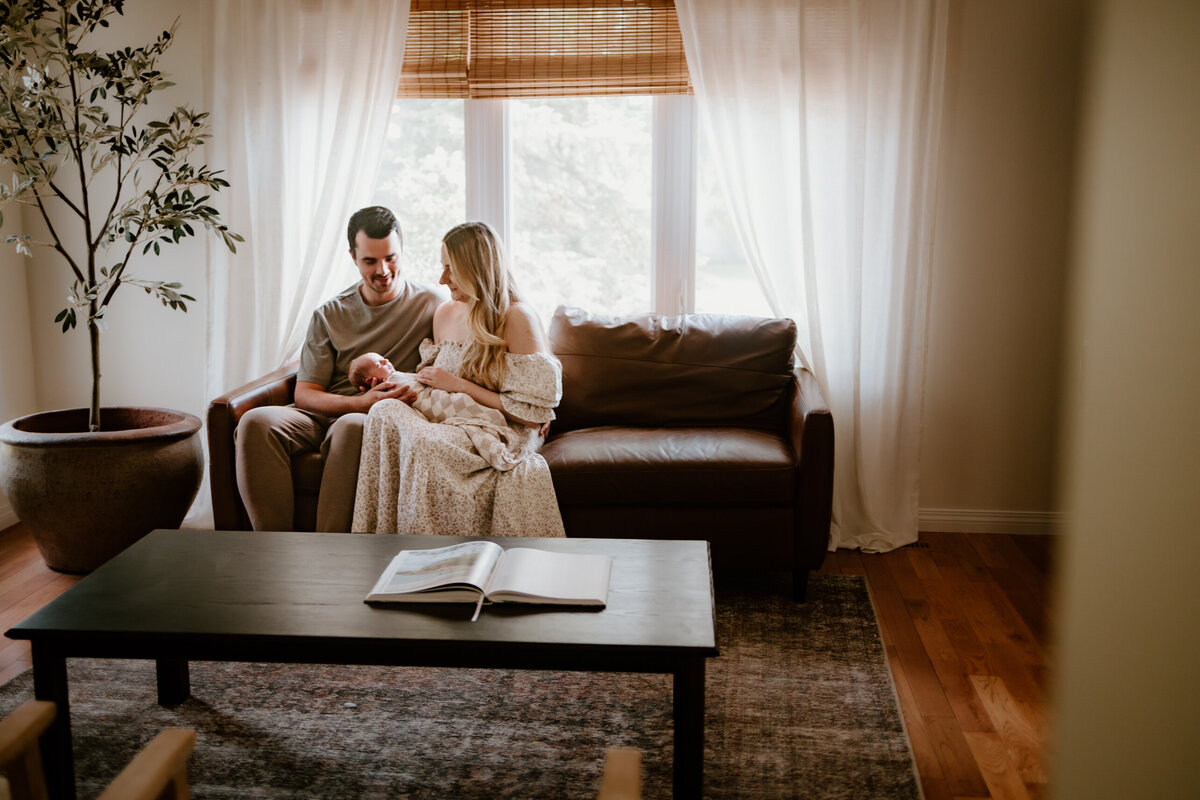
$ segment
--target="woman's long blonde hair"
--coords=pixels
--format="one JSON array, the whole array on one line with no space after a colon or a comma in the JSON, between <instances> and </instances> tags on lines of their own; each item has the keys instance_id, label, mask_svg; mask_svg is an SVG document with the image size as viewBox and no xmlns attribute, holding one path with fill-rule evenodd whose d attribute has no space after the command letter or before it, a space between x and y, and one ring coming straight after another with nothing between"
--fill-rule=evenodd
<instances>
[{"instance_id":1,"label":"woman's long blonde hair","mask_svg":"<svg viewBox=\"0 0 1200 800\"><path fill-rule=\"evenodd\" d=\"M467 222L456 226L446 233L442 240L449 257L451 278L460 291L468 297L468 328L472 339L465 345L460 374L464 378L493 390L499 390L504 375L506 346L505 323L512 304L519 299L509 268L507 255L500 236L485 222Z\"/></svg>"}]
</instances>

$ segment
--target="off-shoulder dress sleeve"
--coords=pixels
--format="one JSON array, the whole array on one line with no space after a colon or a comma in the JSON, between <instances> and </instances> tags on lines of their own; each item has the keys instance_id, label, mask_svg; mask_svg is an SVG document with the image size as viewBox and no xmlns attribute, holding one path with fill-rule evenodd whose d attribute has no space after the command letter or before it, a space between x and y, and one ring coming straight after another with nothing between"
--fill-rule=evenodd
<instances>
[{"instance_id":1,"label":"off-shoulder dress sleeve","mask_svg":"<svg viewBox=\"0 0 1200 800\"><path fill-rule=\"evenodd\" d=\"M519 354L507 353L506 358L506 368L500 391L502 409L512 416L525 421L539 423L549 422L555 418L553 408L557 406L561 398L561 365L556 357L548 353Z\"/></svg>"}]
</instances>

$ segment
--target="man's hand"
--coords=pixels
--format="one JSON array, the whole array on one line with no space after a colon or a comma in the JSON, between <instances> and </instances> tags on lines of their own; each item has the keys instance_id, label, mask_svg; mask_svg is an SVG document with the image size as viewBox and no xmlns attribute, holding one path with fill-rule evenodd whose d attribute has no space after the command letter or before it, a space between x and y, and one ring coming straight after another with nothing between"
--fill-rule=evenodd
<instances>
[{"instance_id":1,"label":"man's hand","mask_svg":"<svg viewBox=\"0 0 1200 800\"><path fill-rule=\"evenodd\" d=\"M372 386L360 395L365 404L363 411L367 411L377 402L387 399L396 399L407 404L411 405L417 395L407 384L398 384L391 382L382 382Z\"/></svg>"}]
</instances>

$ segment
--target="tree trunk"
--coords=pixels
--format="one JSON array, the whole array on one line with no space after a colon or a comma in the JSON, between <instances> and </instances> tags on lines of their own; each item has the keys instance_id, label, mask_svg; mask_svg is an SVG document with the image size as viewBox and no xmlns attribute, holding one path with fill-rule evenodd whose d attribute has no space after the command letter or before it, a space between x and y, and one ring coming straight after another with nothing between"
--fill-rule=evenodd
<instances>
[{"instance_id":1,"label":"tree trunk","mask_svg":"<svg viewBox=\"0 0 1200 800\"><path fill-rule=\"evenodd\" d=\"M100 365L99 328L95 318L98 310L96 300L93 299L89 304L88 330L90 349L92 373L92 387L89 417L89 431L95 432L100 430Z\"/></svg>"}]
</instances>

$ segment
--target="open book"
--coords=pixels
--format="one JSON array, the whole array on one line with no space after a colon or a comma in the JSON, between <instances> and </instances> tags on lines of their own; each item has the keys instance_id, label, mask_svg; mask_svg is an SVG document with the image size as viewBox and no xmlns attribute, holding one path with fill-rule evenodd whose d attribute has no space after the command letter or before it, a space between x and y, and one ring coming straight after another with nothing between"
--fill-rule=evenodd
<instances>
[{"instance_id":1,"label":"open book","mask_svg":"<svg viewBox=\"0 0 1200 800\"><path fill-rule=\"evenodd\" d=\"M612 558L605 555L560 553L525 547L503 548L491 541L472 541L434 549L403 550L393 558L366 598L366 602L425 602L448 603L461 602L532 603L604 607L607 601Z\"/></svg>"}]
</instances>

